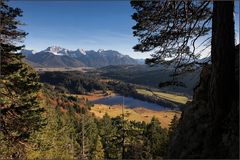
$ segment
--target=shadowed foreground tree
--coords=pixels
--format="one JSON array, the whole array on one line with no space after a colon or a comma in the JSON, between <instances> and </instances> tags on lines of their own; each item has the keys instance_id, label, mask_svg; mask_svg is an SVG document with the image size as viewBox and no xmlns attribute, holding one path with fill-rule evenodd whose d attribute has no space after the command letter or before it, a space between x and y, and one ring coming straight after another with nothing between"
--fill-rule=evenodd
<instances>
[{"instance_id":1,"label":"shadowed foreground tree","mask_svg":"<svg viewBox=\"0 0 240 160\"><path fill-rule=\"evenodd\" d=\"M22 11L18 8L14 8L10 7L4 2L0 0L0 43L1 63L0 96L0 159L19 158L24 160L25 152L25 148L27 145L27 140L32 133L37 130L42 126L41 113L43 111L39 106L38 100L36 95L39 90L41 86L38 82L38 77L34 70L24 63L22 61L23 56L17 52L23 48L23 46L17 46L16 43L21 42L22 38L26 37L26 33L18 29L18 26L22 24L17 18L22 15Z\"/></svg>"},{"instance_id":2,"label":"shadowed foreground tree","mask_svg":"<svg viewBox=\"0 0 240 160\"><path fill-rule=\"evenodd\" d=\"M133 35L139 37L139 43L133 48L137 51L145 52L148 51L155 51L151 59L146 60L146 63L151 64L165 63L174 64L176 74L187 71L194 65L198 64L197 60L201 51L196 52L197 48L196 45L198 40L202 35L205 40L202 43L198 42L200 46L211 39L211 65L207 64L204 65L200 77L200 81L194 90L193 103L183 113L180 119L178 127L170 145L169 154L169 158L238 158L239 154L239 140L238 121L239 117L238 106L239 105L238 98L239 93L238 88L238 74L235 70L238 66L238 60L235 65L235 58L238 57L239 47L235 52L234 35L234 1L225 2L221 1L171 1L163 0L161 1L132 1L131 4L136 11L132 17L137 23L133 28L134 30ZM173 79L170 84L177 85L182 84ZM167 62L166 58L171 58ZM210 25L212 19L212 28Z\"/></svg>"}]
</instances>

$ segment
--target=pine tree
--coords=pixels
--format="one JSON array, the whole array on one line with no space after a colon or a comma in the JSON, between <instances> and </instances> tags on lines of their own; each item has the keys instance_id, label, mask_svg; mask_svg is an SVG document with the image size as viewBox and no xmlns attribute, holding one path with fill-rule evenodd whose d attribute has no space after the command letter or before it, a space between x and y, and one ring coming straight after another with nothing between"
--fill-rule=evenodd
<instances>
[{"instance_id":1,"label":"pine tree","mask_svg":"<svg viewBox=\"0 0 240 160\"><path fill-rule=\"evenodd\" d=\"M105 114L101 120L100 120L98 124L99 130L99 136L101 137L102 143L104 150L104 156L107 160L108 159L116 158L118 156L113 156L116 155L116 145L114 145L115 140L117 132L117 129L112 125L112 121L109 115L107 114Z\"/></svg>"},{"instance_id":2,"label":"pine tree","mask_svg":"<svg viewBox=\"0 0 240 160\"><path fill-rule=\"evenodd\" d=\"M125 146L124 146L126 135L127 137L125 127L123 127L123 118L119 116L112 118L110 118L106 113L101 121L100 119L99 126L99 134L102 140L102 143L104 148L105 156L104 158L109 159L123 159L123 152L125 152ZM124 121L125 125L127 122L125 119Z\"/></svg>"},{"instance_id":3,"label":"pine tree","mask_svg":"<svg viewBox=\"0 0 240 160\"><path fill-rule=\"evenodd\" d=\"M39 107L39 105L36 94L37 94L41 86L38 82L38 77L34 70L22 61L23 56L18 51L22 49L25 46L16 46L16 43L18 43L28 34L18 29L18 26L22 24L17 18L22 16L22 11L18 8L14 8L10 7L2 0L0 2L0 15L1 20L0 33L0 44L1 62L1 66L0 93L0 132L3 136L2 141L8 144L9 155L13 158L23 158L25 150L24 148L27 146L27 140L31 134L41 128L42 124L41 112L43 112L43 109Z\"/></svg>"},{"instance_id":4,"label":"pine tree","mask_svg":"<svg viewBox=\"0 0 240 160\"><path fill-rule=\"evenodd\" d=\"M178 122L179 121L177 115L175 114L169 125L168 134L170 139L171 139L174 133L177 128Z\"/></svg>"},{"instance_id":5,"label":"pine tree","mask_svg":"<svg viewBox=\"0 0 240 160\"><path fill-rule=\"evenodd\" d=\"M98 132L97 125L94 120L94 119L89 112L85 112L87 113L81 114L81 117L79 122L78 122L76 134L78 136L77 139L78 144L79 142L80 148L79 153L77 156L78 159L91 159L95 156L92 153L96 151L96 144L98 136Z\"/></svg>"},{"instance_id":6,"label":"pine tree","mask_svg":"<svg viewBox=\"0 0 240 160\"><path fill-rule=\"evenodd\" d=\"M86 126L87 126L87 119L86 119L84 114L81 114L81 123L79 123L79 136L78 140L79 138L78 142L80 145L80 152L78 156L79 159L83 159L84 160L88 158L89 150L90 146L89 148L89 143L87 138L88 130Z\"/></svg>"},{"instance_id":7,"label":"pine tree","mask_svg":"<svg viewBox=\"0 0 240 160\"><path fill-rule=\"evenodd\" d=\"M162 128L161 128L159 120L155 117L154 116L151 120L151 122L147 125L144 135L145 133L146 139L147 137L148 144L150 147L150 152L153 158L164 158L162 157L166 156L166 151L167 135L167 131Z\"/></svg>"},{"instance_id":8,"label":"pine tree","mask_svg":"<svg viewBox=\"0 0 240 160\"><path fill-rule=\"evenodd\" d=\"M92 153L92 159L95 160L103 160L104 158L104 151L100 136L98 136L97 139L95 149Z\"/></svg>"},{"instance_id":9,"label":"pine tree","mask_svg":"<svg viewBox=\"0 0 240 160\"><path fill-rule=\"evenodd\" d=\"M126 121L125 128L126 132L125 141L125 158L128 159L151 159L150 148L145 142L147 141L147 139L144 134L144 130L146 129L146 125L145 122Z\"/></svg>"},{"instance_id":10,"label":"pine tree","mask_svg":"<svg viewBox=\"0 0 240 160\"><path fill-rule=\"evenodd\" d=\"M156 52L152 56L152 58L146 59L146 63L151 64L163 63L166 64L172 64L178 69L191 65L196 62L196 60L199 56L200 52L196 52L196 48L198 47L196 43L199 37L204 36L209 33L211 28L208 24L211 19L211 9L209 5L211 1L186 1L182 0L178 1L173 1L164 0L160 1L132 1L131 4L136 11L131 17L137 22L133 27L133 32L134 36L139 37L139 44L133 46L134 50L143 52L152 51ZM166 61L166 58L171 58L171 60ZM190 49L190 45L192 45L193 49ZM209 42L209 38L207 38L207 42ZM186 63L182 63L183 60Z\"/></svg>"}]
</instances>

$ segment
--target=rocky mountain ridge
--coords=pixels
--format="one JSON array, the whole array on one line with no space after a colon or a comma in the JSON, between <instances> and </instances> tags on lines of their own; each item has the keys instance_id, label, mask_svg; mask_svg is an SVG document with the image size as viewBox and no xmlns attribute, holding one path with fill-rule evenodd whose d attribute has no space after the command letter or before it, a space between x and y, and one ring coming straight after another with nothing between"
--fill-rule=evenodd
<instances>
[{"instance_id":1,"label":"rocky mountain ridge","mask_svg":"<svg viewBox=\"0 0 240 160\"><path fill-rule=\"evenodd\" d=\"M48 48L39 52L36 52L32 50L22 50L22 54L26 56L26 61L35 67L84 67L82 66L91 67L102 67L112 65L133 65L142 63L142 60L135 59L130 57L131 56L121 54L117 51L111 50L107 50L99 49L98 51L90 50L76 49L78 50L70 50L56 46L51 46L53 47L48 47Z\"/></svg>"}]
</instances>

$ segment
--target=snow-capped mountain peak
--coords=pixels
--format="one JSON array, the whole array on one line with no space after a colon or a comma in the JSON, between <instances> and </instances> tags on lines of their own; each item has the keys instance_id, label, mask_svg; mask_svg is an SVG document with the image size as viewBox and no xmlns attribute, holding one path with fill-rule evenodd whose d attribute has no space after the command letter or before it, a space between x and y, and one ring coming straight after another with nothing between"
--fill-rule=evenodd
<instances>
[{"instance_id":1,"label":"snow-capped mountain peak","mask_svg":"<svg viewBox=\"0 0 240 160\"><path fill-rule=\"evenodd\" d=\"M28 61L33 63L37 66L60 67L79 67L83 66L96 67L101 67L111 65L123 65L134 64L138 64L136 60L126 55L123 55L117 51L111 50L107 50L99 49L98 51L90 50L85 50L78 48L80 49L71 50L56 46L52 46L34 54L31 54L31 51L22 51Z\"/></svg>"},{"instance_id":2,"label":"snow-capped mountain peak","mask_svg":"<svg viewBox=\"0 0 240 160\"><path fill-rule=\"evenodd\" d=\"M81 63L81 64L85 64L87 66L102 66L120 64L143 64L144 60L139 61L130 57L129 55L124 55L114 50L110 50L98 49L97 51L93 50L85 50L81 48L79 48L75 50L70 50L57 46L51 46L47 48L46 49L39 52L35 52L34 50L30 50L24 49L20 52L27 57L33 56L34 55L38 53L40 53L44 54L44 52L50 53L60 57L63 58L66 56L68 58L74 58L82 62ZM199 62L204 63L211 63L209 57L205 57L207 58L200 59Z\"/></svg>"},{"instance_id":3,"label":"snow-capped mountain peak","mask_svg":"<svg viewBox=\"0 0 240 160\"><path fill-rule=\"evenodd\" d=\"M102 53L100 52L106 51L104 49L100 49L96 52Z\"/></svg>"},{"instance_id":4,"label":"snow-capped mountain peak","mask_svg":"<svg viewBox=\"0 0 240 160\"><path fill-rule=\"evenodd\" d=\"M84 49L77 49L77 51L84 55L86 55L86 53Z\"/></svg>"},{"instance_id":5,"label":"snow-capped mountain peak","mask_svg":"<svg viewBox=\"0 0 240 160\"><path fill-rule=\"evenodd\" d=\"M52 53L56 55L66 55L68 52L68 50L64 48L62 48L58 46L50 46L52 47L48 47L48 48L42 51L47 52L48 52Z\"/></svg>"}]
</instances>

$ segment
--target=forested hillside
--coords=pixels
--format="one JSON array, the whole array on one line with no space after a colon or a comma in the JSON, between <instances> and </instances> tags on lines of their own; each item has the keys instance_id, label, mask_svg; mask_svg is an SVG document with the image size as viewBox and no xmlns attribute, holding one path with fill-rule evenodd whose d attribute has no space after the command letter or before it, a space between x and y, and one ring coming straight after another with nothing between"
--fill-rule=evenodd
<instances>
[{"instance_id":1,"label":"forested hillside","mask_svg":"<svg viewBox=\"0 0 240 160\"><path fill-rule=\"evenodd\" d=\"M99 73L101 76L105 77L118 80L122 80L122 81L135 84L144 85L154 88L158 88L160 83L163 82L173 79L171 75L174 73L174 68L170 66L162 65L158 65L151 67L147 65L125 65L123 66L108 66L100 68L95 72ZM175 92L185 94L191 96L193 93L193 89L196 85L199 80L199 76L201 68L196 66L197 69L178 76L178 79L186 85L184 87L180 86L170 86L162 87L161 90L171 92Z\"/></svg>"},{"instance_id":2,"label":"forested hillside","mask_svg":"<svg viewBox=\"0 0 240 160\"><path fill-rule=\"evenodd\" d=\"M37 95L40 107L44 108L44 112L42 116L44 120L42 129L32 134L27 139L22 148L25 152L12 148L8 146L8 141L1 141L1 159L9 159L17 151L19 155L26 157L29 159L56 159L97 159L117 159L121 158L132 159L153 158L164 157L166 154L167 145L169 140L169 134L172 134L173 127L177 122L173 121L169 131L160 127L160 123L157 119L153 117L151 123L147 124L143 122L139 122L123 120L123 117L110 118L107 114L101 119L94 117L90 111L92 104L84 99L79 99L73 96L69 96L64 94L60 94L55 91L53 86L48 85L44 85L41 90Z\"/></svg>"},{"instance_id":3,"label":"forested hillside","mask_svg":"<svg viewBox=\"0 0 240 160\"><path fill-rule=\"evenodd\" d=\"M122 117L110 118L107 114L101 119L96 119L89 111L91 108L91 104L82 99L78 99L72 96L66 96L58 94L51 89L44 90L45 95L41 95L43 100L47 102L42 105L49 104L46 108L46 115L48 123L42 131L33 135L33 141L29 141L34 144L38 144L34 150L27 151L30 158L44 158L48 159L57 158L70 159L74 158L81 159L101 159L105 158L110 159L115 159L124 157L128 159L133 158L137 159L164 156L166 152L165 145L167 145L168 137L168 131L161 128L158 120L153 118L150 124L135 122L123 121ZM155 138L153 142L148 136ZM140 148L143 152L139 153ZM156 134L152 134L153 131ZM123 147L125 147L123 152Z\"/></svg>"}]
</instances>

